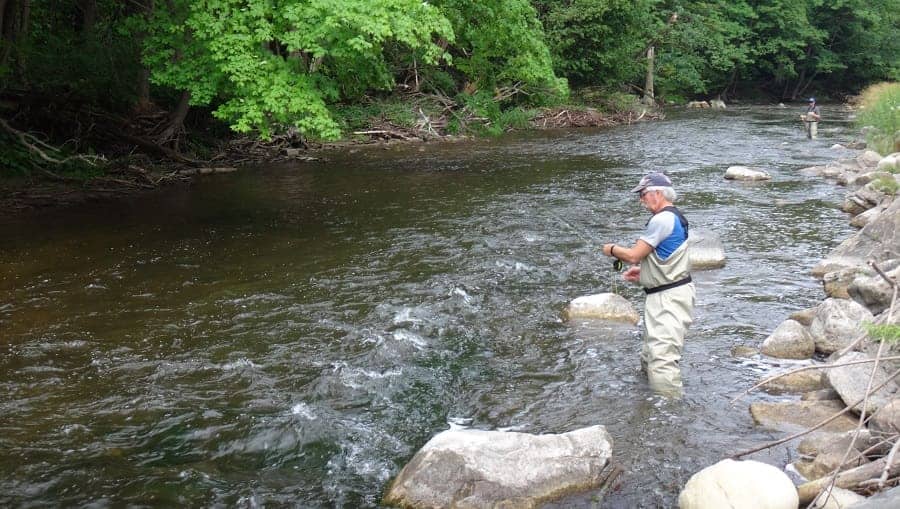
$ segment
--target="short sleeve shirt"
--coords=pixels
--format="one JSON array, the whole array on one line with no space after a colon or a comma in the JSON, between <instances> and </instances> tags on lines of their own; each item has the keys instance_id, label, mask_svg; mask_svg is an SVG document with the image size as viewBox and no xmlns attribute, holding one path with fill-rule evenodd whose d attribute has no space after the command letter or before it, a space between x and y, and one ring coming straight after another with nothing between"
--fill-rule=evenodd
<instances>
[{"instance_id":1,"label":"short sleeve shirt","mask_svg":"<svg viewBox=\"0 0 900 509\"><path fill-rule=\"evenodd\" d=\"M658 213L651 218L644 233L640 238L656 249L655 250L658 257L663 260L667 259L687 238L683 227L676 214L667 210Z\"/></svg>"}]
</instances>

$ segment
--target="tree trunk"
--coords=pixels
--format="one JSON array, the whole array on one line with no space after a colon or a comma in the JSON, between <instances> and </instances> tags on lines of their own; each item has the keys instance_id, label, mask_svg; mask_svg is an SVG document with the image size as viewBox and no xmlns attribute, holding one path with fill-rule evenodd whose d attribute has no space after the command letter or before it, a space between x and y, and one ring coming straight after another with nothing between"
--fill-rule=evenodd
<instances>
[{"instance_id":1,"label":"tree trunk","mask_svg":"<svg viewBox=\"0 0 900 509\"><path fill-rule=\"evenodd\" d=\"M135 110L139 112L146 111L150 108L151 103L150 94L150 70L142 66L141 70L138 76L137 90L138 94ZM151 16L154 9L154 0L147 0L137 4L142 14L147 18ZM136 35L139 41L138 47L142 47L142 42L145 36L144 32Z\"/></svg>"},{"instance_id":2,"label":"tree trunk","mask_svg":"<svg viewBox=\"0 0 900 509\"><path fill-rule=\"evenodd\" d=\"M175 111L170 115L168 123L164 129L157 138L159 144L164 145L172 143L176 151L178 150L178 134L184 130L184 121L190 109L190 102L191 92L187 90L183 91L178 105Z\"/></svg>"},{"instance_id":3,"label":"tree trunk","mask_svg":"<svg viewBox=\"0 0 900 509\"><path fill-rule=\"evenodd\" d=\"M78 5L82 15L81 26L81 33L87 33L91 32L96 24L98 13L96 0L79 0Z\"/></svg>"},{"instance_id":4,"label":"tree trunk","mask_svg":"<svg viewBox=\"0 0 900 509\"><path fill-rule=\"evenodd\" d=\"M655 106L654 85L654 59L655 55L654 46L650 46L647 52L647 71L644 90L644 96L642 102L650 106Z\"/></svg>"},{"instance_id":5,"label":"tree trunk","mask_svg":"<svg viewBox=\"0 0 900 509\"><path fill-rule=\"evenodd\" d=\"M27 32L30 10L30 0L2 0L2 9L0 9L0 25L2 44L0 48L0 66L7 66L15 59L14 66L19 77L24 76L24 63L21 58L17 47Z\"/></svg>"}]
</instances>

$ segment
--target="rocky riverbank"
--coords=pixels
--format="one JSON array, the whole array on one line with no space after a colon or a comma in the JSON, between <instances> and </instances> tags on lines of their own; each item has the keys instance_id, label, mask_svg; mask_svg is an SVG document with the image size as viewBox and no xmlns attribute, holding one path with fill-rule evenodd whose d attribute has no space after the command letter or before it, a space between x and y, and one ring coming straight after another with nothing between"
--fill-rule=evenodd
<instances>
[{"instance_id":1,"label":"rocky riverbank","mask_svg":"<svg viewBox=\"0 0 900 509\"><path fill-rule=\"evenodd\" d=\"M792 433L774 443L734 455L741 457L764 448L799 439L800 459L785 467L797 483L797 499L788 493L775 507L854 507L897 507L900 503L900 458L895 455L900 446L900 361L898 341L897 277L900 272L900 200L896 199L900 176L897 153L884 157L868 149L856 157L802 170L804 174L826 178L849 189L842 208L851 215L850 223L860 229L813 268L811 274L822 281L825 299L816 307L797 311L776 328L759 348L762 355L778 358L810 360L808 365L761 381L758 387L774 393L790 395L783 402L754 402L749 409L755 423ZM743 489L763 488L762 484L748 483L745 477L740 483ZM711 507L715 505L691 504L682 507ZM683 495L683 500L696 500L692 496Z\"/></svg>"}]
</instances>

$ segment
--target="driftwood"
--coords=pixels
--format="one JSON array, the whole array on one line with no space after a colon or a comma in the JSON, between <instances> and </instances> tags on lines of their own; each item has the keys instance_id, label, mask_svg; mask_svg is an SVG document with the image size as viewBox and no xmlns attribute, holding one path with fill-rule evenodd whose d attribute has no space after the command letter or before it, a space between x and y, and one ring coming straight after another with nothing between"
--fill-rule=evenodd
<instances>
[{"instance_id":1,"label":"driftwood","mask_svg":"<svg viewBox=\"0 0 900 509\"><path fill-rule=\"evenodd\" d=\"M834 480L834 486L847 489L856 490L862 489L868 486L868 481L879 478L885 469L890 476L897 476L900 472L900 463L895 462L888 465L888 458L882 458L870 463L839 473ZM828 476L798 486L798 492L801 505L809 503L831 484L832 478Z\"/></svg>"}]
</instances>

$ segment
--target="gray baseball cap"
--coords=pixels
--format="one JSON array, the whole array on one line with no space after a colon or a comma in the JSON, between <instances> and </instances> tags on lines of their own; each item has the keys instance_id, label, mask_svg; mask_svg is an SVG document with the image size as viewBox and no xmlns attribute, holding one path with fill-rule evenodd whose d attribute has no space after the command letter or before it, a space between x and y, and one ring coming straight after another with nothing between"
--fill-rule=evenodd
<instances>
[{"instance_id":1,"label":"gray baseball cap","mask_svg":"<svg viewBox=\"0 0 900 509\"><path fill-rule=\"evenodd\" d=\"M667 176L662 173L656 172L651 172L642 178L637 186L630 191L633 192L640 192L649 187L673 187L671 180Z\"/></svg>"}]
</instances>

